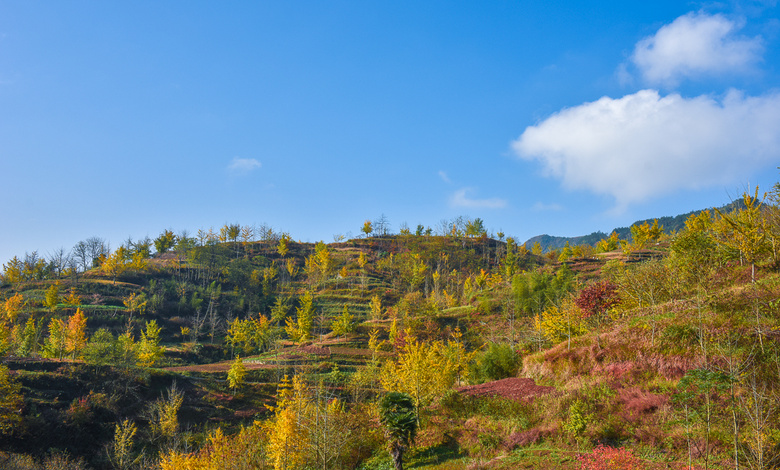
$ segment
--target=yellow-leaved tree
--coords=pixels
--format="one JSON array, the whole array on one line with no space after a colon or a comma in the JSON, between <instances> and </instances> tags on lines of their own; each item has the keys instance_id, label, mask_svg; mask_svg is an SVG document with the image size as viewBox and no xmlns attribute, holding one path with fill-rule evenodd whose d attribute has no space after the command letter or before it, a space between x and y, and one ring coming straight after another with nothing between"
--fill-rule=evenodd
<instances>
[{"instance_id":1,"label":"yellow-leaved tree","mask_svg":"<svg viewBox=\"0 0 780 470\"><path fill-rule=\"evenodd\" d=\"M721 216L722 224L715 224L719 235L720 243L739 252L740 258L751 265L751 280L755 284L755 264L768 249L766 221L763 216L761 208L762 204L758 196L758 187L756 187L755 194L751 196L747 191L743 195L744 209L738 209L727 215L716 209Z\"/></svg>"},{"instance_id":2,"label":"yellow-leaved tree","mask_svg":"<svg viewBox=\"0 0 780 470\"><path fill-rule=\"evenodd\" d=\"M247 370L242 359L237 355L228 372L227 377L228 382L229 386L232 390L233 395L235 395L236 390L241 387L244 383Z\"/></svg>"},{"instance_id":3,"label":"yellow-leaved tree","mask_svg":"<svg viewBox=\"0 0 780 470\"><path fill-rule=\"evenodd\" d=\"M3 306L4 320L10 324L13 324L21 311L24 304L23 296L19 293L7 298Z\"/></svg>"},{"instance_id":4,"label":"yellow-leaved tree","mask_svg":"<svg viewBox=\"0 0 780 470\"><path fill-rule=\"evenodd\" d=\"M145 412L145 416L149 423L150 429L150 437L153 442L163 444L170 443L178 436L179 428L178 414L184 399L184 395L182 391L178 389L175 380L172 385L167 390L167 397L162 397L149 404Z\"/></svg>"},{"instance_id":5,"label":"yellow-leaved tree","mask_svg":"<svg viewBox=\"0 0 780 470\"><path fill-rule=\"evenodd\" d=\"M283 234L281 237L277 246L277 251L282 258L285 258L289 251L289 243L291 239L289 235Z\"/></svg>"},{"instance_id":6,"label":"yellow-leaved tree","mask_svg":"<svg viewBox=\"0 0 780 470\"><path fill-rule=\"evenodd\" d=\"M264 450L266 446L267 434L264 428L256 424L241 429L237 434L225 435L220 427L211 434L203 448L196 452L186 453L174 450L170 450L162 455L159 460L160 470L212 470L235 469L262 469L269 468Z\"/></svg>"},{"instance_id":7,"label":"yellow-leaved tree","mask_svg":"<svg viewBox=\"0 0 780 470\"><path fill-rule=\"evenodd\" d=\"M440 342L423 342L418 340L412 335L411 330L406 329L404 339L405 343L401 348L396 359L385 362L381 374L380 381L384 389L388 391L408 393L413 398L419 414L423 409L431 404L435 398L440 396L455 383L457 379L466 375L467 367L470 358L459 341L451 341L447 344Z\"/></svg>"},{"instance_id":8,"label":"yellow-leaved tree","mask_svg":"<svg viewBox=\"0 0 780 470\"><path fill-rule=\"evenodd\" d=\"M298 320L294 321L288 317L286 321L285 331L292 340L299 343L309 340L311 337L311 331L313 323L314 314L313 297L309 290L299 299L299 306L296 310Z\"/></svg>"},{"instance_id":9,"label":"yellow-leaved tree","mask_svg":"<svg viewBox=\"0 0 780 470\"><path fill-rule=\"evenodd\" d=\"M142 367L150 367L161 358L163 354L163 350L159 343L160 339L159 337L161 329L157 324L156 320L152 320L146 323L146 329L142 334L137 346L138 350L138 365Z\"/></svg>"},{"instance_id":10,"label":"yellow-leaved tree","mask_svg":"<svg viewBox=\"0 0 780 470\"><path fill-rule=\"evenodd\" d=\"M643 249L648 243L658 241L663 234L663 226L658 226L658 220L655 218L652 226L646 221L641 225L632 225L630 229L632 237L632 242L630 245L626 245L626 251L629 252L635 249Z\"/></svg>"},{"instance_id":11,"label":"yellow-leaved tree","mask_svg":"<svg viewBox=\"0 0 780 470\"><path fill-rule=\"evenodd\" d=\"M382 312L382 304L381 299L379 295L376 294L371 297L370 303L370 314L372 320L380 320Z\"/></svg>"},{"instance_id":12,"label":"yellow-leaved tree","mask_svg":"<svg viewBox=\"0 0 780 470\"><path fill-rule=\"evenodd\" d=\"M47 290L45 295L45 299L44 303L50 312L55 312L60 301L59 290L59 286L57 281L53 284Z\"/></svg>"},{"instance_id":13,"label":"yellow-leaved tree","mask_svg":"<svg viewBox=\"0 0 780 470\"><path fill-rule=\"evenodd\" d=\"M334 261L331 253L328 247L321 241L315 245L315 253L316 265L318 266L321 276L321 281L326 281L333 268Z\"/></svg>"},{"instance_id":14,"label":"yellow-leaved tree","mask_svg":"<svg viewBox=\"0 0 780 470\"><path fill-rule=\"evenodd\" d=\"M101 265L101 270L106 274L112 277L113 283L115 283L119 275L126 271L127 267L127 259L129 254L126 248L121 245L115 252L104 259Z\"/></svg>"},{"instance_id":15,"label":"yellow-leaved tree","mask_svg":"<svg viewBox=\"0 0 780 470\"><path fill-rule=\"evenodd\" d=\"M249 318L242 320L237 318L230 324L225 341L231 345L231 355L237 347L241 351L246 354L251 354L260 350L266 344L270 327L270 323L265 316L260 315L256 319Z\"/></svg>"},{"instance_id":16,"label":"yellow-leaved tree","mask_svg":"<svg viewBox=\"0 0 780 470\"><path fill-rule=\"evenodd\" d=\"M542 312L541 317L535 317L535 327L540 330L543 336L551 342L555 344L567 340L567 349L570 349L572 337L578 336L587 332L587 326L580 309L570 300L564 302L559 306L554 305L549 307Z\"/></svg>"},{"instance_id":17,"label":"yellow-leaved tree","mask_svg":"<svg viewBox=\"0 0 780 470\"><path fill-rule=\"evenodd\" d=\"M305 462L305 451L309 444L309 436L306 429L302 424L303 418L309 404L305 398L306 392L306 384L296 375L291 382L286 374L278 386L276 405L273 409L274 417L266 422L265 426L269 436L269 440L267 453L274 466L274 470L284 470L302 468Z\"/></svg>"},{"instance_id":18,"label":"yellow-leaved tree","mask_svg":"<svg viewBox=\"0 0 780 470\"><path fill-rule=\"evenodd\" d=\"M354 416L347 414L341 401L326 390L322 384L312 387L299 376L293 377L292 382L286 375L278 387L276 407L271 407L275 415L263 424L268 434L267 456L277 470L289 470L305 468L337 468L336 463L345 463L350 456L345 451L348 447L355 428Z\"/></svg>"},{"instance_id":19,"label":"yellow-leaved tree","mask_svg":"<svg viewBox=\"0 0 780 470\"><path fill-rule=\"evenodd\" d=\"M76 312L69 318L66 336L66 349L71 355L74 360L79 355L86 345L86 319L81 309L77 308Z\"/></svg>"}]
</instances>

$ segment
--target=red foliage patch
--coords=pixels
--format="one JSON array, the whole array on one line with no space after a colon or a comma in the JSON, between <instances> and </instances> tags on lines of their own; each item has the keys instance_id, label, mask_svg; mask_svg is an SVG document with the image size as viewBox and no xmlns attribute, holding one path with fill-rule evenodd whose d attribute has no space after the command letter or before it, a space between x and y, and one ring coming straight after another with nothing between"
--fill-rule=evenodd
<instances>
[{"instance_id":1,"label":"red foliage patch","mask_svg":"<svg viewBox=\"0 0 780 470\"><path fill-rule=\"evenodd\" d=\"M595 374L602 374L608 376L614 380L623 381L623 379L630 378L633 373L637 368L636 362L628 361L622 361L624 362L611 363L604 365L598 364L594 367L593 372Z\"/></svg>"},{"instance_id":2,"label":"red foliage patch","mask_svg":"<svg viewBox=\"0 0 780 470\"><path fill-rule=\"evenodd\" d=\"M641 470L645 467L642 461L631 450L623 448L614 448L602 445L595 448L591 454L587 454L578 458L581 464L581 470Z\"/></svg>"},{"instance_id":3,"label":"red foliage patch","mask_svg":"<svg viewBox=\"0 0 780 470\"><path fill-rule=\"evenodd\" d=\"M509 378L481 384L463 387L455 390L466 396L476 396L480 397L489 396L495 396L518 401L525 400L529 401L538 396L542 396L550 393L554 391L554 387L541 386L537 385L533 379L527 378Z\"/></svg>"},{"instance_id":4,"label":"red foliage patch","mask_svg":"<svg viewBox=\"0 0 780 470\"><path fill-rule=\"evenodd\" d=\"M639 422L645 416L653 413L668 403L669 398L664 395L657 394L640 389L636 387L621 389L618 393L618 402L622 404L623 410L620 414L621 419L630 422Z\"/></svg>"},{"instance_id":5,"label":"red foliage patch","mask_svg":"<svg viewBox=\"0 0 780 470\"><path fill-rule=\"evenodd\" d=\"M521 432L513 433L505 439L504 446L506 450L512 450L519 447L524 447L538 442L545 438L552 436L554 433L554 428L538 426Z\"/></svg>"},{"instance_id":6,"label":"red foliage patch","mask_svg":"<svg viewBox=\"0 0 780 470\"><path fill-rule=\"evenodd\" d=\"M593 284L581 290L579 294L575 299L575 303L582 311L585 317L601 315L609 309L618 304L621 300L618 294L616 285L610 281L602 281Z\"/></svg>"}]
</instances>

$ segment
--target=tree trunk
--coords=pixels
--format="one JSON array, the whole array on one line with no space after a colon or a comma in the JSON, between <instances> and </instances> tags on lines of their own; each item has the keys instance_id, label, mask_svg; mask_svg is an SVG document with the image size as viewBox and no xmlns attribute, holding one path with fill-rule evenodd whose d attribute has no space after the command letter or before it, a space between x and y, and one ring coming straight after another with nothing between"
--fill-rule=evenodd
<instances>
[{"instance_id":1,"label":"tree trunk","mask_svg":"<svg viewBox=\"0 0 780 470\"><path fill-rule=\"evenodd\" d=\"M397 446L399 447L393 446L390 450L390 454L393 460L395 470L403 470L403 465L402 460L404 451L403 447Z\"/></svg>"}]
</instances>

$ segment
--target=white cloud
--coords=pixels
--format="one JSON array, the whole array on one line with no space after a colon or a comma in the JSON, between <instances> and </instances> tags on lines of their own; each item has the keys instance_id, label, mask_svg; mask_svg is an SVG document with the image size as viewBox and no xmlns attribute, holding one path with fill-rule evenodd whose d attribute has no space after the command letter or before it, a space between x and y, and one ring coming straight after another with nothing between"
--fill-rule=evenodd
<instances>
[{"instance_id":1,"label":"white cloud","mask_svg":"<svg viewBox=\"0 0 780 470\"><path fill-rule=\"evenodd\" d=\"M759 59L763 49L761 38L737 37L734 33L742 26L720 14L710 15L703 13L689 13L660 28L655 35L643 39L636 44L631 60L639 69L645 79L651 83L672 85L684 78L694 78L704 75L726 73L730 74L748 72Z\"/></svg>"},{"instance_id":2,"label":"white cloud","mask_svg":"<svg viewBox=\"0 0 780 470\"><path fill-rule=\"evenodd\" d=\"M705 96L687 99L675 94L662 97L654 90L643 90L619 99L604 97L597 101L562 110L536 125L528 127L512 145L519 158L539 161L548 176L560 179L565 188L586 190L614 197L619 208L681 189L696 189L709 186L744 182L754 170L780 161L780 92L756 97L747 97L733 90L720 100Z\"/></svg>"},{"instance_id":3,"label":"white cloud","mask_svg":"<svg viewBox=\"0 0 780 470\"><path fill-rule=\"evenodd\" d=\"M451 183L451 181L447 174L443 171L439 171L438 174L441 179L446 183Z\"/></svg>"},{"instance_id":4,"label":"white cloud","mask_svg":"<svg viewBox=\"0 0 780 470\"><path fill-rule=\"evenodd\" d=\"M260 169L262 165L257 159L251 159L241 158L235 157L228 166L228 170L235 173L248 173L256 169Z\"/></svg>"},{"instance_id":5,"label":"white cloud","mask_svg":"<svg viewBox=\"0 0 780 470\"><path fill-rule=\"evenodd\" d=\"M456 191L450 198L450 205L454 207L465 208L492 209L502 208L506 206L506 200L498 198L476 199L469 197L469 194L473 192L473 188L464 188Z\"/></svg>"}]
</instances>

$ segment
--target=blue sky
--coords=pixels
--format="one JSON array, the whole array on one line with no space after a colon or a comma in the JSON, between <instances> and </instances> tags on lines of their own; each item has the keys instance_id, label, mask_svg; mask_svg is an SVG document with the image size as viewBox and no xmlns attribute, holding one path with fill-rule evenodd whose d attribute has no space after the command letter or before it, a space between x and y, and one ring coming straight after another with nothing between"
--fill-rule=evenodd
<instances>
[{"instance_id":1,"label":"blue sky","mask_svg":"<svg viewBox=\"0 0 780 470\"><path fill-rule=\"evenodd\" d=\"M335 234L359 236L363 221L385 215L396 232L401 224L432 226L458 216L481 217L488 228L523 240L541 233L571 236L627 225L638 219L670 215L726 203L751 185L767 190L777 181L780 162L780 24L776 2L574 2L526 1L466 2L438 1L230 2L166 1L108 2L0 1L0 262L36 249L42 255L94 235L108 239L114 248L127 238L155 237L164 229L196 231L229 223L269 225L304 241L332 241Z\"/></svg>"}]
</instances>

